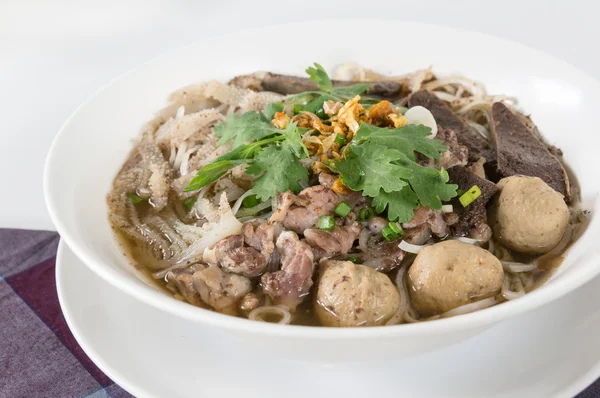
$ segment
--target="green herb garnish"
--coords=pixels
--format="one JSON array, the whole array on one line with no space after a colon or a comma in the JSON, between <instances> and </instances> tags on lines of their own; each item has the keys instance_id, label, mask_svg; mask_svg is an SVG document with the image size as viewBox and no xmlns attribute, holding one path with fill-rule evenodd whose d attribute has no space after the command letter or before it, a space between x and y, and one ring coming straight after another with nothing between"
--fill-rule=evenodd
<instances>
[{"instance_id":1,"label":"green herb garnish","mask_svg":"<svg viewBox=\"0 0 600 398\"><path fill-rule=\"evenodd\" d=\"M476 185L472 187L466 192L459 197L459 200L463 207L465 207L465 208L478 198L481 194L481 192L480 188Z\"/></svg>"},{"instance_id":2,"label":"green herb garnish","mask_svg":"<svg viewBox=\"0 0 600 398\"><path fill-rule=\"evenodd\" d=\"M362 223L363 222L367 221L374 216L374 210L369 207L364 207L366 208L362 208L359 212L359 219Z\"/></svg>"},{"instance_id":3,"label":"green herb garnish","mask_svg":"<svg viewBox=\"0 0 600 398\"><path fill-rule=\"evenodd\" d=\"M256 206L260 203L256 196L257 195L252 195L248 196L242 200L242 205L246 208L252 208Z\"/></svg>"},{"instance_id":4,"label":"green herb garnish","mask_svg":"<svg viewBox=\"0 0 600 398\"><path fill-rule=\"evenodd\" d=\"M324 68L319 64L315 62L313 66L307 68L306 72L309 76L309 80L315 82L319 89L329 94L332 98L329 99L350 99L367 91L372 84L362 83L346 86L338 87L334 87L332 82Z\"/></svg>"},{"instance_id":5,"label":"green herb garnish","mask_svg":"<svg viewBox=\"0 0 600 398\"><path fill-rule=\"evenodd\" d=\"M361 258L356 256L349 256L348 258L347 256L347 261L351 261L353 263L358 264L362 264L362 262L363 262Z\"/></svg>"},{"instance_id":6,"label":"green herb garnish","mask_svg":"<svg viewBox=\"0 0 600 398\"><path fill-rule=\"evenodd\" d=\"M246 173L257 177L252 183L253 196L245 199L243 203L246 208L256 206L255 202L263 202L279 193L287 191L299 192L308 180L308 170L299 160L308 157L308 151L302 141L302 134L307 130L299 128L295 122L291 122L282 130L272 125L271 120L276 113L287 109L291 114L292 104L294 113L305 111L312 112L324 120L328 117L322 108L326 100L345 102L363 93L369 88L370 84L358 84L342 87L335 87L323 67L316 63L307 69L310 80L316 83L319 91L312 91L286 97L283 103L279 102L268 105L262 113L251 111L240 116L230 115L227 120L214 127L215 135L219 137L218 146L231 142L232 150L201 169L185 190L194 191L211 184L237 165L247 164ZM344 148L339 159L328 161L327 166L339 175L343 183L352 190L372 198L372 205L379 214L387 211L387 216L390 221L406 222L412 218L415 209L422 205L441 210L442 203L456 196L456 185L448 184L448 174L444 169L438 170L422 166L416 162L416 153L432 159L438 159L447 148L441 141L429 138L431 129L422 125L410 125L395 129L379 127L362 123L352 141L348 142L341 136L335 136L335 142ZM319 228L327 230L335 228L335 219L331 216L319 218ZM373 208L363 208L359 213L359 220L366 221L373 216ZM339 216L346 216L350 211L341 202L335 212ZM392 238L399 233L388 225L385 236ZM361 96L361 103L366 104L377 100Z\"/></svg>"},{"instance_id":7,"label":"green herb garnish","mask_svg":"<svg viewBox=\"0 0 600 398\"><path fill-rule=\"evenodd\" d=\"M334 212L337 215L341 217L345 217L351 212L352 208L351 206L346 203L347 202L342 201L335 207Z\"/></svg>"},{"instance_id":8,"label":"green herb garnish","mask_svg":"<svg viewBox=\"0 0 600 398\"><path fill-rule=\"evenodd\" d=\"M127 196L130 201L135 205L139 204L147 200L135 194L128 194Z\"/></svg>"},{"instance_id":9,"label":"green herb garnish","mask_svg":"<svg viewBox=\"0 0 600 398\"><path fill-rule=\"evenodd\" d=\"M284 111L284 104L280 102L275 102L277 103L272 103L266 106L263 112L264 115L267 120L272 120L274 117L275 113Z\"/></svg>"},{"instance_id":10,"label":"green herb garnish","mask_svg":"<svg viewBox=\"0 0 600 398\"><path fill-rule=\"evenodd\" d=\"M320 216L318 220L318 222L317 227L322 230L325 230L330 231L334 229L336 224L335 222L335 218L332 216Z\"/></svg>"},{"instance_id":11,"label":"green herb garnish","mask_svg":"<svg viewBox=\"0 0 600 398\"><path fill-rule=\"evenodd\" d=\"M245 163L249 164L246 173L259 176L254 182L253 191L261 202L274 196L278 192L300 189L300 181L308 181L308 172L298 160L308 156L308 151L302 142L301 131L295 123L289 123L284 131L273 126L262 115L255 112L248 112L241 116L230 116L227 121L215 126L215 134L220 135L219 146L233 139L234 149L202 168L187 186L185 191L192 191L197 190L217 180L227 173L232 168ZM248 142L253 136L255 141Z\"/></svg>"},{"instance_id":12,"label":"green herb garnish","mask_svg":"<svg viewBox=\"0 0 600 398\"><path fill-rule=\"evenodd\" d=\"M183 204L185 208L189 210L193 207L196 202L196 198L192 197L183 201Z\"/></svg>"},{"instance_id":13,"label":"green herb garnish","mask_svg":"<svg viewBox=\"0 0 600 398\"><path fill-rule=\"evenodd\" d=\"M415 151L434 158L440 158L439 152L448 148L440 142L428 139L426 143L423 138L430 134L430 129L424 126L407 126L397 129L382 129L363 123L359 129L356 139L348 146L344 158L334 162L333 169L339 173L343 183L353 191L362 191L363 195L373 198L373 204L379 214L388 208L388 219L406 222L412 218L414 211L420 204L437 210L441 209L442 200L449 200L456 195L456 185L448 184L449 176L444 169L438 170L421 166L415 162ZM403 147L393 141L387 131L394 132L398 142L403 142Z\"/></svg>"}]
</instances>

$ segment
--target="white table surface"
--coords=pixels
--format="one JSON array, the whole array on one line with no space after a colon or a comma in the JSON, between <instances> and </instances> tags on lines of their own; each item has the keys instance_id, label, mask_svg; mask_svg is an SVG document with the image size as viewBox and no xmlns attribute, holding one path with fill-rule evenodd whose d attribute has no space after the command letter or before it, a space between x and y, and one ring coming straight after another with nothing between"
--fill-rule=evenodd
<instances>
[{"instance_id":1,"label":"white table surface","mask_svg":"<svg viewBox=\"0 0 600 398\"><path fill-rule=\"evenodd\" d=\"M46 153L56 132L77 106L114 77L169 49L187 44L203 37L263 25L313 19L363 17L418 21L445 25L483 32L521 42L567 60L595 77L600 79L600 57L597 50L600 28L598 20L600 2L594 0L562 1L505 0L495 1L467 0L382 0L365 2L310 0L288 2L259 0L247 1L93 1L0 1L0 177L0 227L39 229L54 229L47 213L43 199L42 176ZM349 26L346 36L350 41L353 35L376 35L377 32L364 32L358 27ZM290 46L302 44L302 32L290 31ZM399 32L397 38L387 38L391 42L410 39L410 32Z\"/></svg>"}]
</instances>

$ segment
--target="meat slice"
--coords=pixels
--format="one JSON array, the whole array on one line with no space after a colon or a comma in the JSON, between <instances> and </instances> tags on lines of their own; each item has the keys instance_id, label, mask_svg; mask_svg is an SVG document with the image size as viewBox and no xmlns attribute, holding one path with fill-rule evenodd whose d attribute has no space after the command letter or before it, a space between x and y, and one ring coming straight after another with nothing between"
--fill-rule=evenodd
<instances>
[{"instance_id":1,"label":"meat slice","mask_svg":"<svg viewBox=\"0 0 600 398\"><path fill-rule=\"evenodd\" d=\"M338 254L347 254L351 249L361 230L360 226L356 223L348 226L336 226L333 231L328 231L316 229L309 229L305 230L304 235L307 243L313 247L319 248L325 252L325 256L330 256Z\"/></svg>"},{"instance_id":2,"label":"meat slice","mask_svg":"<svg viewBox=\"0 0 600 398\"><path fill-rule=\"evenodd\" d=\"M217 261L222 268L232 273L239 274L249 277L256 277L262 273L270 260L269 256L262 253L251 247L244 247L244 237L241 235L233 235L219 241L214 247L215 256Z\"/></svg>"},{"instance_id":3,"label":"meat slice","mask_svg":"<svg viewBox=\"0 0 600 398\"><path fill-rule=\"evenodd\" d=\"M422 90L414 93L410 96L408 101L409 107L422 106L428 109L433 115L438 125L444 129L448 129L453 130L456 134L459 144L466 146L468 150L469 161L474 162L483 156L491 167L495 162L495 154L493 150L486 139L467 125L458 115L456 115L448 105L431 92Z\"/></svg>"},{"instance_id":4,"label":"meat slice","mask_svg":"<svg viewBox=\"0 0 600 398\"><path fill-rule=\"evenodd\" d=\"M446 222L441 212L441 211L432 209L427 207L419 207L414 213L414 215L412 219L402 225L405 230L409 232L409 235L414 236L419 235L422 231L412 231L413 229L417 229L421 230L423 225L426 225L430 231L432 233L438 237L443 239L450 233Z\"/></svg>"},{"instance_id":5,"label":"meat slice","mask_svg":"<svg viewBox=\"0 0 600 398\"><path fill-rule=\"evenodd\" d=\"M284 193L280 199L280 203L269 222L281 221L286 229L302 234L305 230L315 226L320 216L329 215L333 215L333 211L339 202L338 195L330 189L321 185L317 185L304 189L296 198L289 192Z\"/></svg>"},{"instance_id":6,"label":"meat slice","mask_svg":"<svg viewBox=\"0 0 600 398\"><path fill-rule=\"evenodd\" d=\"M231 314L236 314L236 303L245 295L251 291L251 283L249 279L243 276L223 272L217 265L212 265L208 267L190 267L190 269L172 271L167 274L168 285L173 290L177 291L190 303L196 305L206 304L220 312Z\"/></svg>"},{"instance_id":7,"label":"meat slice","mask_svg":"<svg viewBox=\"0 0 600 398\"><path fill-rule=\"evenodd\" d=\"M453 130L441 128L439 128L436 138L443 140L448 148L449 149L441 153L441 158L438 162L440 166L446 169L456 166L463 166L467 165L469 157L469 152L466 146L459 144L456 134Z\"/></svg>"},{"instance_id":8,"label":"meat slice","mask_svg":"<svg viewBox=\"0 0 600 398\"><path fill-rule=\"evenodd\" d=\"M274 239L275 230L274 225L261 221L255 221L255 222L243 224L242 233L245 243L251 247L263 253L268 255L274 252L275 248Z\"/></svg>"},{"instance_id":9,"label":"meat slice","mask_svg":"<svg viewBox=\"0 0 600 398\"><path fill-rule=\"evenodd\" d=\"M374 235L368 239L365 251L358 257L362 260L362 264L380 271L387 272L391 271L400 265L406 253L398 247L400 240L389 242L385 240L379 235Z\"/></svg>"},{"instance_id":10,"label":"meat slice","mask_svg":"<svg viewBox=\"0 0 600 398\"><path fill-rule=\"evenodd\" d=\"M497 172L502 177L507 177L515 175L522 175L540 178L552 188L563 195L568 203L570 199L570 188L567 173L556 157L549 152L546 145L535 136L532 129L527 126L503 103L497 102L492 105L492 132L496 143L497 155Z\"/></svg>"},{"instance_id":11,"label":"meat slice","mask_svg":"<svg viewBox=\"0 0 600 398\"><path fill-rule=\"evenodd\" d=\"M244 75L238 76L231 80L230 84L245 88L249 88L258 91L269 91L286 95L318 90L317 84L307 78L266 72L257 72L250 75ZM371 84L370 88L366 91L366 95L378 97L390 100L396 100L401 97L403 90L403 84L391 81L364 82L332 80L334 87L340 87L347 86L358 83L364 83Z\"/></svg>"},{"instance_id":12,"label":"meat slice","mask_svg":"<svg viewBox=\"0 0 600 398\"><path fill-rule=\"evenodd\" d=\"M471 203L465 208L459 202L458 197L453 200L453 212L458 215L458 221L451 226L453 236L469 236L476 233L478 237L483 236L480 232L486 228L480 225L486 223L486 206L488 202L495 194L498 190L495 184L485 179L481 178L476 174L463 167L458 166L448 170L449 178L450 183L457 184L459 190L467 191L475 185L479 187L481 194L476 200Z\"/></svg>"},{"instance_id":13,"label":"meat slice","mask_svg":"<svg viewBox=\"0 0 600 398\"><path fill-rule=\"evenodd\" d=\"M293 309L299 304L308 293L313 283L312 278L314 266L314 255L309 245L300 241L296 233L290 231L286 231L281 233L276 243L277 250L281 259L281 270L264 274L261 278L261 283L266 294L268 294L275 302L286 305Z\"/></svg>"}]
</instances>

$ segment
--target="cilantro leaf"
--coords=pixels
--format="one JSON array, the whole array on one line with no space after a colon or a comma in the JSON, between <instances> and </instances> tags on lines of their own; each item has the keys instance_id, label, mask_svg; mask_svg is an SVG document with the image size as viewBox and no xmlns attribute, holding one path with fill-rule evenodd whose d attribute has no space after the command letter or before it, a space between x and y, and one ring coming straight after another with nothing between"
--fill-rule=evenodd
<instances>
[{"instance_id":1,"label":"cilantro leaf","mask_svg":"<svg viewBox=\"0 0 600 398\"><path fill-rule=\"evenodd\" d=\"M359 83L347 86L334 87L330 93L334 96L350 99L354 98L357 95L363 94L364 92L368 90L371 84L365 83Z\"/></svg>"},{"instance_id":2,"label":"cilantro leaf","mask_svg":"<svg viewBox=\"0 0 600 398\"><path fill-rule=\"evenodd\" d=\"M380 191L378 195L373 198L372 203L378 213L382 213L387 207L387 218L392 221L407 222L414 216L414 209L419 207L419 202L417 194L408 186L405 186L399 191L388 193L383 190Z\"/></svg>"},{"instance_id":3,"label":"cilantro leaf","mask_svg":"<svg viewBox=\"0 0 600 398\"><path fill-rule=\"evenodd\" d=\"M247 168L246 173L261 176L254 180L252 190L260 201L264 201L274 196L279 192L284 192L290 189L295 190L301 190L300 181L308 181L308 172L304 166L300 163L295 155L290 143L285 142L281 145L275 146L270 146L266 148L258 154L254 162Z\"/></svg>"},{"instance_id":4,"label":"cilantro leaf","mask_svg":"<svg viewBox=\"0 0 600 398\"><path fill-rule=\"evenodd\" d=\"M284 130L279 131L283 136L285 140L285 148L292 151L298 158L303 158L309 156L308 150L302 141L302 137L300 133L300 130L297 126L297 122L290 122Z\"/></svg>"},{"instance_id":5,"label":"cilantro leaf","mask_svg":"<svg viewBox=\"0 0 600 398\"><path fill-rule=\"evenodd\" d=\"M234 115L230 115L225 122L221 122L214 127L214 132L216 136L220 138L218 142L219 146L233 140L233 147L234 149L241 145L247 144L253 141L262 139L271 135L279 133L282 131L271 125L270 121L266 119L264 115L254 111L249 111L240 116Z\"/></svg>"},{"instance_id":6,"label":"cilantro leaf","mask_svg":"<svg viewBox=\"0 0 600 398\"><path fill-rule=\"evenodd\" d=\"M216 161L205 166L198 171L196 176L192 179L188 185L184 190L186 192L194 191L202 188L221 178L227 171L240 164L247 162L247 160L223 160L219 161Z\"/></svg>"},{"instance_id":7,"label":"cilantro leaf","mask_svg":"<svg viewBox=\"0 0 600 398\"><path fill-rule=\"evenodd\" d=\"M319 64L315 62L313 67L307 67L306 72L309 76L309 80L315 82L320 89L328 93L332 92L333 86L332 82L324 68Z\"/></svg>"},{"instance_id":8,"label":"cilantro leaf","mask_svg":"<svg viewBox=\"0 0 600 398\"><path fill-rule=\"evenodd\" d=\"M217 158L215 162L226 160L237 160L252 159L259 153L263 146L275 142L281 141L285 139L284 135L279 134L273 137L254 142L252 143L239 146L231 151ZM277 131L282 132L281 129Z\"/></svg>"},{"instance_id":9,"label":"cilantro leaf","mask_svg":"<svg viewBox=\"0 0 600 398\"><path fill-rule=\"evenodd\" d=\"M419 196L419 200L423 206L428 206L436 210L440 210L442 206L441 201L447 201L456 196L456 190L458 186L454 184L447 184L449 176L445 169L438 170L421 166L417 164L413 164L413 170L415 177L410 181L411 187Z\"/></svg>"},{"instance_id":10,"label":"cilantro leaf","mask_svg":"<svg viewBox=\"0 0 600 398\"><path fill-rule=\"evenodd\" d=\"M272 120L276 112L282 112L284 108L284 106L282 102L275 102L270 104L269 104L264 108L263 113L266 119L268 120Z\"/></svg>"},{"instance_id":11,"label":"cilantro leaf","mask_svg":"<svg viewBox=\"0 0 600 398\"><path fill-rule=\"evenodd\" d=\"M410 179L410 185L413 191L418 195L420 203L424 206L428 206L436 210L441 209L442 205L441 201L447 201L456 196L456 190L458 186L454 184L446 184L449 180L449 175L445 169L439 170L422 166L408 159L398 160L398 163L410 168L413 173L413 178Z\"/></svg>"},{"instance_id":12,"label":"cilantro leaf","mask_svg":"<svg viewBox=\"0 0 600 398\"><path fill-rule=\"evenodd\" d=\"M378 195L381 189L386 192L398 191L408 184L407 179L412 178L413 174L411 169L403 165L396 164L395 162L405 158L402 152L394 149L389 149L385 146L367 142L362 144L349 147L344 157L334 163L334 169L339 173L343 183L349 188L355 191L363 191L363 195L374 197Z\"/></svg>"},{"instance_id":13,"label":"cilantro leaf","mask_svg":"<svg viewBox=\"0 0 600 398\"><path fill-rule=\"evenodd\" d=\"M387 147L401 151L413 161L415 158L414 151L418 152L430 158L437 159L441 157L440 152L447 150L448 148L442 141L434 139L427 138L431 133L431 129L423 125L407 125L396 129L382 128L362 122L354 140L355 142L367 141L383 145Z\"/></svg>"}]
</instances>

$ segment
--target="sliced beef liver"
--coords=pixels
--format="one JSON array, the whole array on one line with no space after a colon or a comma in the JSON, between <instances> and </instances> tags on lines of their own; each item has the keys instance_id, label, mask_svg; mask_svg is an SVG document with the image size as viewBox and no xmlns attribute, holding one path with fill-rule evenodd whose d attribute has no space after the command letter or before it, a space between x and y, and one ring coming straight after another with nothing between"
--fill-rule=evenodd
<instances>
[{"instance_id":1,"label":"sliced beef liver","mask_svg":"<svg viewBox=\"0 0 600 398\"><path fill-rule=\"evenodd\" d=\"M476 174L461 166L456 166L447 170L450 178L450 182L458 185L458 189L466 191L475 185L477 185L481 191L481 195L474 201L465 208L461 205L457 197L453 202L453 210L459 217L457 222L451 226L452 234L456 236L468 236L471 229L476 228L482 223L486 222L486 206L488 202L495 194L498 190L495 184L490 181L481 178Z\"/></svg>"},{"instance_id":2,"label":"sliced beef liver","mask_svg":"<svg viewBox=\"0 0 600 398\"><path fill-rule=\"evenodd\" d=\"M492 132L496 143L497 169L499 177L506 177L514 175L522 175L539 177L551 187L565 196L567 203L570 199L570 188L566 171L556 157L549 152L547 145L538 139L530 128L523 123L520 118L516 115L503 103L497 102L492 105Z\"/></svg>"},{"instance_id":3,"label":"sliced beef liver","mask_svg":"<svg viewBox=\"0 0 600 398\"><path fill-rule=\"evenodd\" d=\"M466 124L463 119L453 112L451 108L434 94L428 91L423 90L413 93L409 98L408 103L409 107L418 106L422 106L428 109L433 115L438 125L445 129L454 130L457 136L459 144L466 146L469 151L469 162L475 162L482 156L488 164L488 167L495 164L495 154L488 141Z\"/></svg>"}]
</instances>

